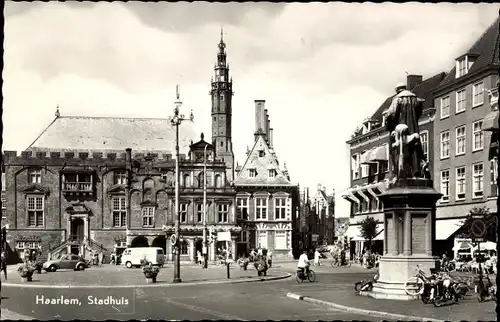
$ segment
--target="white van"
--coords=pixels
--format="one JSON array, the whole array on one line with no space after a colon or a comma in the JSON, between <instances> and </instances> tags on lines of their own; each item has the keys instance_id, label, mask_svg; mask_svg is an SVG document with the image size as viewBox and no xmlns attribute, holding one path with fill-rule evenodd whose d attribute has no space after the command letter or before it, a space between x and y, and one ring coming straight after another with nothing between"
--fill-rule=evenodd
<instances>
[{"instance_id":1,"label":"white van","mask_svg":"<svg viewBox=\"0 0 500 322\"><path fill-rule=\"evenodd\" d=\"M165 261L165 257L163 249L159 247L137 247L135 248L128 248L122 253L121 262L124 265L128 268L136 267L140 266L141 260L145 258L149 261L154 265L163 266Z\"/></svg>"}]
</instances>

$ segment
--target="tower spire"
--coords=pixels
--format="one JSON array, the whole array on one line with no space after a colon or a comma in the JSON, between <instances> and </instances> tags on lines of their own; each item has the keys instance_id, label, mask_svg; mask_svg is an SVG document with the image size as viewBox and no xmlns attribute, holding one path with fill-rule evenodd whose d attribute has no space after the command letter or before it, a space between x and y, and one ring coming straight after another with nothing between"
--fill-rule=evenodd
<instances>
[{"instance_id":1,"label":"tower spire","mask_svg":"<svg viewBox=\"0 0 500 322\"><path fill-rule=\"evenodd\" d=\"M223 26L221 26L221 42L223 42Z\"/></svg>"}]
</instances>

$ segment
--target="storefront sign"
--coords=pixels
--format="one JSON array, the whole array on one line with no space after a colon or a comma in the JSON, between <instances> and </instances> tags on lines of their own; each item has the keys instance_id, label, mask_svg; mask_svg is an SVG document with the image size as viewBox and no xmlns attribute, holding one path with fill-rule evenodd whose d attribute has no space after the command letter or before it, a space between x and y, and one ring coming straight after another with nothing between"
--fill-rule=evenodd
<instances>
[{"instance_id":1,"label":"storefront sign","mask_svg":"<svg viewBox=\"0 0 500 322\"><path fill-rule=\"evenodd\" d=\"M229 231L225 231L223 232L217 232L217 240L220 241L231 241L231 236Z\"/></svg>"},{"instance_id":2,"label":"storefront sign","mask_svg":"<svg viewBox=\"0 0 500 322\"><path fill-rule=\"evenodd\" d=\"M487 227L486 228L486 224L483 219L474 219L471 223L470 231L471 235L475 238L482 238L485 236Z\"/></svg>"}]
</instances>

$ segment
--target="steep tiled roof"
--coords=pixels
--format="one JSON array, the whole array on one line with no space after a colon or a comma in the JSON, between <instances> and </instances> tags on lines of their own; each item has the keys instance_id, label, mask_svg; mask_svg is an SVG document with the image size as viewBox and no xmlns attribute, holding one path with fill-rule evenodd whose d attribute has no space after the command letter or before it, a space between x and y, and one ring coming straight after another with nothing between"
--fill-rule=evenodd
<instances>
[{"instance_id":1,"label":"steep tiled roof","mask_svg":"<svg viewBox=\"0 0 500 322\"><path fill-rule=\"evenodd\" d=\"M488 28L474 44L465 54L479 55L467 73L474 73L474 72L490 65L499 65L499 56L498 58L500 36L499 35L499 28L500 18L497 18L493 24ZM441 82L440 86L447 85L456 80L456 68L453 67L445 79Z\"/></svg>"},{"instance_id":2,"label":"steep tiled roof","mask_svg":"<svg viewBox=\"0 0 500 322\"><path fill-rule=\"evenodd\" d=\"M88 150L123 150L127 148L131 148L136 151L169 151L174 152L175 144L175 128L170 127L169 119L151 118L95 117L61 116L55 119L26 150L63 149ZM185 122L179 127L180 147L186 147L195 135L193 124L189 122Z\"/></svg>"},{"instance_id":3,"label":"steep tiled roof","mask_svg":"<svg viewBox=\"0 0 500 322\"><path fill-rule=\"evenodd\" d=\"M279 166L275 155L270 150L269 146L262 136L258 136L252 149L249 153L246 160L234 182L235 186L295 186L287 178ZM256 169L256 177L249 177L249 169ZM270 178L267 171L271 169L275 169L275 176ZM264 152L264 156L260 157L259 154L260 150Z\"/></svg>"}]
</instances>

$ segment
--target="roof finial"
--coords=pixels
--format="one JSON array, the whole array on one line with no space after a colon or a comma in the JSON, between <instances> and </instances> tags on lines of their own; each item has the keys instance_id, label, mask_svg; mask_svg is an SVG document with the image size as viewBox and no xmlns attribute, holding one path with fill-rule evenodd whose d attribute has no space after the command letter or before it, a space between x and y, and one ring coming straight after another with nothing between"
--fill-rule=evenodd
<instances>
[{"instance_id":1,"label":"roof finial","mask_svg":"<svg viewBox=\"0 0 500 322\"><path fill-rule=\"evenodd\" d=\"M178 101L180 97L180 89L178 83L176 86L176 95Z\"/></svg>"},{"instance_id":2,"label":"roof finial","mask_svg":"<svg viewBox=\"0 0 500 322\"><path fill-rule=\"evenodd\" d=\"M59 105L57 105L57 108L55 114L56 118L59 118L60 116Z\"/></svg>"},{"instance_id":3,"label":"roof finial","mask_svg":"<svg viewBox=\"0 0 500 322\"><path fill-rule=\"evenodd\" d=\"M202 141L204 140L204 133L202 132L200 136Z\"/></svg>"},{"instance_id":4,"label":"roof finial","mask_svg":"<svg viewBox=\"0 0 500 322\"><path fill-rule=\"evenodd\" d=\"M223 27L221 24L221 42L223 42Z\"/></svg>"}]
</instances>

